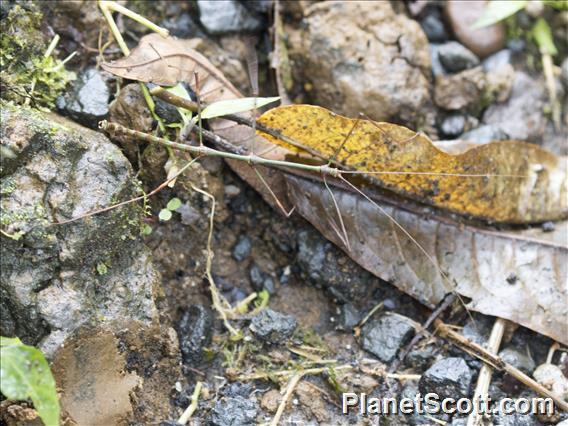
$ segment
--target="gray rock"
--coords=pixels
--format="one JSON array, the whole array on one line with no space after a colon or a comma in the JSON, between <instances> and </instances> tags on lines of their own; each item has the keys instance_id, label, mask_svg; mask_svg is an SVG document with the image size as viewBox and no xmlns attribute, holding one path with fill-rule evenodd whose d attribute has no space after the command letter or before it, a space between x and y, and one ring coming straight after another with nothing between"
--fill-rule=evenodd
<instances>
[{"instance_id":1,"label":"gray rock","mask_svg":"<svg viewBox=\"0 0 568 426\"><path fill-rule=\"evenodd\" d=\"M405 122L423 121L430 111L430 83L429 78L431 67L427 38L417 22L393 11L390 2L356 2L330 1L313 3L305 12L302 30L289 32L290 55L295 81L311 84L309 95L314 103L327 107L336 112L351 116L364 112L375 120L386 121L396 118Z\"/></svg>"},{"instance_id":2,"label":"gray rock","mask_svg":"<svg viewBox=\"0 0 568 426\"><path fill-rule=\"evenodd\" d=\"M251 252L252 246L250 239L246 235L241 235L235 246L233 248L232 255L234 259L240 262L249 257Z\"/></svg>"},{"instance_id":3,"label":"gray rock","mask_svg":"<svg viewBox=\"0 0 568 426\"><path fill-rule=\"evenodd\" d=\"M257 13L264 14L268 14L273 10L274 4L274 0L250 0L242 2L242 3L246 8L251 10Z\"/></svg>"},{"instance_id":4,"label":"gray rock","mask_svg":"<svg viewBox=\"0 0 568 426\"><path fill-rule=\"evenodd\" d=\"M110 105L110 116L109 121L123 125L128 128L144 132L150 132L154 120L144 98L140 84L136 83L122 87L118 96ZM139 148L137 144L133 144L130 137L123 135L113 135L113 141L119 145L132 164L136 164L139 160Z\"/></svg>"},{"instance_id":5,"label":"gray rock","mask_svg":"<svg viewBox=\"0 0 568 426\"><path fill-rule=\"evenodd\" d=\"M439 46L438 51L438 55L441 62L445 69L449 72L454 73L477 66L480 62L478 57L472 52L464 46L459 43L454 41L450 41Z\"/></svg>"},{"instance_id":6,"label":"gray rock","mask_svg":"<svg viewBox=\"0 0 568 426\"><path fill-rule=\"evenodd\" d=\"M499 356L506 362L512 365L526 374L532 374L532 373L536 367L536 365L534 361L531 357L527 355L526 350L524 352L519 348L510 346L505 348L499 352Z\"/></svg>"},{"instance_id":7,"label":"gray rock","mask_svg":"<svg viewBox=\"0 0 568 426\"><path fill-rule=\"evenodd\" d=\"M361 335L362 347L367 351L373 354L382 362L389 363L394 360L400 348L407 343L411 339L415 332L414 324L411 320L403 316L395 314L385 314L377 320L368 323L363 327Z\"/></svg>"},{"instance_id":8,"label":"gray rock","mask_svg":"<svg viewBox=\"0 0 568 426\"><path fill-rule=\"evenodd\" d=\"M252 286L255 291L259 291L266 290L269 294L273 295L276 291L275 287L274 282L271 277L260 269L256 263L253 263L249 271L249 275Z\"/></svg>"},{"instance_id":9,"label":"gray rock","mask_svg":"<svg viewBox=\"0 0 568 426\"><path fill-rule=\"evenodd\" d=\"M252 319L250 326L251 330L256 337L264 341L271 343L279 343L285 340L291 336L297 326L297 322L294 317L280 313L268 308L262 311Z\"/></svg>"},{"instance_id":10,"label":"gray rock","mask_svg":"<svg viewBox=\"0 0 568 426\"><path fill-rule=\"evenodd\" d=\"M419 383L419 388L423 394L431 392L435 393L441 398L449 398L468 397L472 379L472 373L465 361L461 358L443 358L432 365L422 376Z\"/></svg>"},{"instance_id":11,"label":"gray rock","mask_svg":"<svg viewBox=\"0 0 568 426\"><path fill-rule=\"evenodd\" d=\"M434 92L434 99L436 104L440 107L446 110L455 111L468 112L475 116L483 109L482 101L487 85L487 78L481 66L475 68L469 69L456 74L448 75L440 75L436 77Z\"/></svg>"},{"instance_id":12,"label":"gray rock","mask_svg":"<svg viewBox=\"0 0 568 426\"><path fill-rule=\"evenodd\" d=\"M181 316L177 329L180 349L182 354L183 365L192 366L201 361L203 353L203 348L207 346L211 340L213 322L213 318L210 310L202 305L192 305L185 310Z\"/></svg>"},{"instance_id":13,"label":"gray rock","mask_svg":"<svg viewBox=\"0 0 568 426\"><path fill-rule=\"evenodd\" d=\"M566 89L568 90L568 58L567 58L562 62L561 67L561 79Z\"/></svg>"},{"instance_id":14,"label":"gray rock","mask_svg":"<svg viewBox=\"0 0 568 426\"><path fill-rule=\"evenodd\" d=\"M503 49L488 57L484 60L482 64L485 71L489 73L499 69L504 66L511 65L512 54L511 50L507 49Z\"/></svg>"},{"instance_id":15,"label":"gray rock","mask_svg":"<svg viewBox=\"0 0 568 426\"><path fill-rule=\"evenodd\" d=\"M182 204L177 210L181 217L181 222L185 225L190 226L198 222L201 216L198 210L191 206L189 202Z\"/></svg>"},{"instance_id":16,"label":"gray rock","mask_svg":"<svg viewBox=\"0 0 568 426\"><path fill-rule=\"evenodd\" d=\"M535 80L523 72L516 72L510 96L506 103L495 104L488 107L483 116L483 123L496 126L501 130L508 135L509 138L534 142L538 142L545 130L546 126L546 118L544 114L544 108L546 101L546 94L544 85L539 81Z\"/></svg>"},{"instance_id":17,"label":"gray rock","mask_svg":"<svg viewBox=\"0 0 568 426\"><path fill-rule=\"evenodd\" d=\"M340 306L340 312L338 320L338 329L346 330L350 330L354 328L358 324L362 317L360 310L356 308L353 304L349 303Z\"/></svg>"},{"instance_id":18,"label":"gray rock","mask_svg":"<svg viewBox=\"0 0 568 426\"><path fill-rule=\"evenodd\" d=\"M435 77L439 75L443 75L447 74L447 73L442 64L439 57L438 52L440 44L431 43L429 47L430 49L431 63L432 69L432 73Z\"/></svg>"},{"instance_id":19,"label":"gray rock","mask_svg":"<svg viewBox=\"0 0 568 426\"><path fill-rule=\"evenodd\" d=\"M252 401L239 396L234 397L224 397L216 404L212 411L211 419L211 423L216 426L241 426L254 425L258 410L257 405Z\"/></svg>"},{"instance_id":20,"label":"gray rock","mask_svg":"<svg viewBox=\"0 0 568 426\"><path fill-rule=\"evenodd\" d=\"M414 369L424 371L434 358L436 351L434 346L430 345L422 348L420 347L414 349L407 354L406 358L405 363Z\"/></svg>"},{"instance_id":21,"label":"gray rock","mask_svg":"<svg viewBox=\"0 0 568 426\"><path fill-rule=\"evenodd\" d=\"M191 38L202 38L206 37L206 34L194 20L192 16L188 13L182 13L181 15L173 17L162 22L160 25L168 30L171 35L178 38L190 39Z\"/></svg>"},{"instance_id":22,"label":"gray rock","mask_svg":"<svg viewBox=\"0 0 568 426\"><path fill-rule=\"evenodd\" d=\"M49 226L51 222L61 222L110 205L118 200L124 200L135 196L131 166L117 147L101 134L82 127L69 120L19 107L4 106L2 110L1 131L3 145L13 156L2 156L1 170L4 189L0 200L2 212L2 230L10 234L24 233L18 241L2 237L0 268L1 310L3 314L0 326L3 335L18 336L28 343L39 344L51 354L74 330L83 325L95 325L136 320L147 324L158 320L153 296L158 277L151 263L149 253L139 237L140 221L139 211L132 205L65 225Z\"/></svg>"},{"instance_id":23,"label":"gray rock","mask_svg":"<svg viewBox=\"0 0 568 426\"><path fill-rule=\"evenodd\" d=\"M72 119L86 126L96 129L99 122L107 117L109 112L109 106L108 104L110 96L109 90L99 71L94 68L89 68L78 77L69 95L58 99L58 107L64 115L69 115Z\"/></svg>"},{"instance_id":24,"label":"gray rock","mask_svg":"<svg viewBox=\"0 0 568 426\"><path fill-rule=\"evenodd\" d=\"M481 143L485 143L493 141L504 140L508 139L507 134L500 128L496 125L482 125L478 127L467 132L462 134L459 139Z\"/></svg>"},{"instance_id":25,"label":"gray rock","mask_svg":"<svg viewBox=\"0 0 568 426\"><path fill-rule=\"evenodd\" d=\"M235 32L252 32L260 30L263 25L263 21L251 14L242 4L237 1L231 0L218 1L208 0L198 0L197 3L199 10L200 21L205 28L210 34L217 35Z\"/></svg>"},{"instance_id":26,"label":"gray rock","mask_svg":"<svg viewBox=\"0 0 568 426\"><path fill-rule=\"evenodd\" d=\"M466 122L466 118L461 114L452 114L444 119L440 127L443 136L451 138L454 138L462 134L464 130Z\"/></svg>"},{"instance_id":27,"label":"gray rock","mask_svg":"<svg viewBox=\"0 0 568 426\"><path fill-rule=\"evenodd\" d=\"M442 42L446 41L449 37L447 32L441 15L438 9L432 9L420 22L423 30L429 41L434 42Z\"/></svg>"}]
</instances>

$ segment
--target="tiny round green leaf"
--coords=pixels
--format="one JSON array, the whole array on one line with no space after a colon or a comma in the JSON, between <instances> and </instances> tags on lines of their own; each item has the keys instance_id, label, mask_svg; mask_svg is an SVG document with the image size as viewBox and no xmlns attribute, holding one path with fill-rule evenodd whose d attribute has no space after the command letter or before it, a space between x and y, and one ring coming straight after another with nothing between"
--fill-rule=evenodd
<instances>
[{"instance_id":1,"label":"tiny round green leaf","mask_svg":"<svg viewBox=\"0 0 568 426\"><path fill-rule=\"evenodd\" d=\"M171 211L175 211L181 207L182 203L180 199L178 198L172 198L168 203L166 208Z\"/></svg>"},{"instance_id":2,"label":"tiny round green leaf","mask_svg":"<svg viewBox=\"0 0 568 426\"><path fill-rule=\"evenodd\" d=\"M159 219L162 221L166 221L170 220L172 216L172 212L170 210L166 209L162 209L159 214Z\"/></svg>"}]
</instances>

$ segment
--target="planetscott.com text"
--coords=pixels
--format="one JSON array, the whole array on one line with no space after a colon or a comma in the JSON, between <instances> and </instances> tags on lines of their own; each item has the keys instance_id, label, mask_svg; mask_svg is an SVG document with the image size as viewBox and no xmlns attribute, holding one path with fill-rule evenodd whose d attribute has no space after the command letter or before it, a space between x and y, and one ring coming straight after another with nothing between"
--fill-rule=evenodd
<instances>
[{"instance_id":1,"label":"planetscott.com text","mask_svg":"<svg viewBox=\"0 0 568 426\"><path fill-rule=\"evenodd\" d=\"M369 397L364 393L343 393L342 402L342 410L344 415L350 412L357 412L362 415L417 414L433 415L438 414L461 415L468 415L475 411L481 414L511 414L515 413L522 414L549 414L554 413L554 404L552 398L505 398L493 402L490 397L474 401L469 398L442 398L434 393L428 393L424 395L418 394L413 398L385 398Z\"/></svg>"}]
</instances>

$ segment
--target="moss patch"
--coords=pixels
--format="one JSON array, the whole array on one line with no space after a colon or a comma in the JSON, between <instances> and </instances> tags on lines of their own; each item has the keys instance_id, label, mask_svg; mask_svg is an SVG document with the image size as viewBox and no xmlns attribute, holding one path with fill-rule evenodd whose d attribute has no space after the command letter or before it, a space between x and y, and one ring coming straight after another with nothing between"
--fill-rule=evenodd
<instances>
[{"instance_id":1,"label":"moss patch","mask_svg":"<svg viewBox=\"0 0 568 426\"><path fill-rule=\"evenodd\" d=\"M75 74L66 70L62 62L50 55L46 57L44 55L48 47L48 41L40 30L42 15L34 4L26 3L25 8L17 4L12 7L6 17L2 21L0 39L0 78L1 98L20 104L26 102L38 107L53 108L56 98L65 88L68 82L75 78Z\"/></svg>"}]
</instances>

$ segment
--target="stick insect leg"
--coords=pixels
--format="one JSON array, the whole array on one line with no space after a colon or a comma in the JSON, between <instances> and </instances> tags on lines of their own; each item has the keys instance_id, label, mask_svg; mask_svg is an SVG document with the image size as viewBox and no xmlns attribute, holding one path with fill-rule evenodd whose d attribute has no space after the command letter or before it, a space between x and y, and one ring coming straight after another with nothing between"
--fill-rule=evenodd
<instances>
[{"instance_id":1,"label":"stick insect leg","mask_svg":"<svg viewBox=\"0 0 568 426\"><path fill-rule=\"evenodd\" d=\"M468 315L475 325L475 321L468 309L466 308L466 304L462 297L457 292L454 286L446 273L441 268L438 263L410 233L391 215L386 210L373 200L366 194L346 179L339 173L339 179L345 183L356 192L362 196L373 205L394 224L397 228L401 230L405 236L411 240L413 244L417 247L434 267L446 285L447 289L453 293L460 302L466 309Z\"/></svg>"},{"instance_id":2,"label":"stick insect leg","mask_svg":"<svg viewBox=\"0 0 568 426\"><path fill-rule=\"evenodd\" d=\"M251 166L255 172L259 179L263 184L270 194L275 201L279 208L286 217L287 219L291 216L295 209L295 205L290 211L287 211L281 202L273 191L268 184L260 172L256 167L252 166Z\"/></svg>"}]
</instances>

